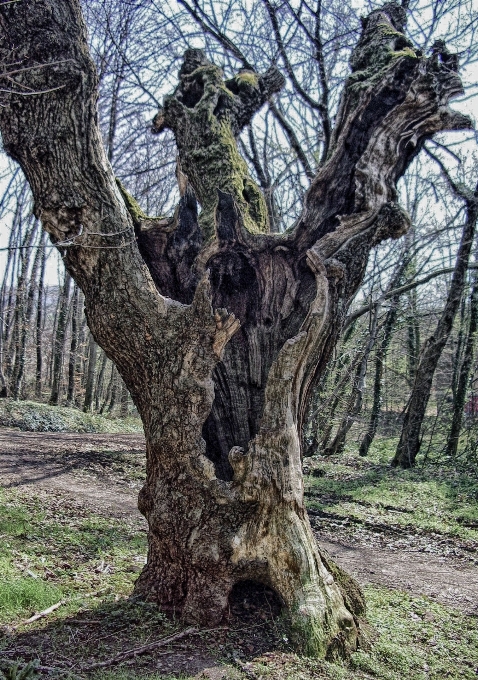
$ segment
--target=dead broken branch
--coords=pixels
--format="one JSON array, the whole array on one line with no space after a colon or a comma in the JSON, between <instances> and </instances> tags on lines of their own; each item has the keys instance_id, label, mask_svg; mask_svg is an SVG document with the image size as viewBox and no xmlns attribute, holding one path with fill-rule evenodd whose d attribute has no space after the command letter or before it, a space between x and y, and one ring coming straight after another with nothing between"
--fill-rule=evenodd
<instances>
[{"instance_id":1,"label":"dead broken branch","mask_svg":"<svg viewBox=\"0 0 478 680\"><path fill-rule=\"evenodd\" d=\"M82 666L80 670L83 672L114 665L133 657L146 653L156 648L161 647L198 632L196 628L190 627L183 631L167 636L156 641L145 645L128 650L102 662L98 662L87 666Z\"/></svg>"},{"instance_id":2,"label":"dead broken branch","mask_svg":"<svg viewBox=\"0 0 478 680\"><path fill-rule=\"evenodd\" d=\"M25 620L13 627L15 629L21 626L31 624L39 619L47 616L54 611L64 604L66 604L64 600L58 602L44 610L35 614L31 617L29 619Z\"/></svg>"}]
</instances>

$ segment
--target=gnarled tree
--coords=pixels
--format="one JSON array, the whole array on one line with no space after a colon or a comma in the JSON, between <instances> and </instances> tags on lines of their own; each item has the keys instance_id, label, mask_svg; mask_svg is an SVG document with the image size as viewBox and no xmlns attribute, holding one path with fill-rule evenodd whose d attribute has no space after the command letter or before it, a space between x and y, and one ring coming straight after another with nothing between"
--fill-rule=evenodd
<instances>
[{"instance_id":1,"label":"gnarled tree","mask_svg":"<svg viewBox=\"0 0 478 680\"><path fill-rule=\"evenodd\" d=\"M148 561L136 585L136 591L188 620L213 623L223 618L231 590L238 581L252 580L273 587L287 608L298 640L318 655L356 647L362 598L351 582L327 560L315 543L304 506L301 467L301 429L306 402L312 383L325 368L349 304L361 282L370 249L386 238L397 238L408 230L410 220L396 202L395 184L425 140L439 130L469 128L470 120L448 108L448 100L461 92L456 59L441 48L425 59L404 35L405 10L393 2L368 15L351 62L327 156L309 190L299 222L285 234L270 234L266 204L238 151L235 139L257 110L283 83L275 68L262 75L246 70L229 80L196 49L186 52L178 86L156 117L153 130L172 129L178 142L181 201L173 219L150 219L115 180L103 148L97 122L97 81L77 0L28 0L0 5L2 44L24 68L16 74L19 85L37 95L7 94L0 121L5 151L20 163L33 191L36 214L62 254L65 266L84 293L88 324L97 342L117 366L142 417L147 443L147 478L138 503L149 524Z\"/></svg>"}]
</instances>

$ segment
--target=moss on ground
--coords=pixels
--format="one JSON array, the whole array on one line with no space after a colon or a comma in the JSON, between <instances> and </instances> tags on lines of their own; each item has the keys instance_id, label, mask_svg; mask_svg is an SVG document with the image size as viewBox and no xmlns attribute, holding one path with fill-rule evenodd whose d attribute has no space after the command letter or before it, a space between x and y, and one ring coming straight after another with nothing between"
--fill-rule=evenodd
<instances>
[{"instance_id":1,"label":"moss on ground","mask_svg":"<svg viewBox=\"0 0 478 680\"><path fill-rule=\"evenodd\" d=\"M83 596L101 588L120 596L128 595L137 576L145 561L146 547L145 534L133 523L97 515L73 501L69 502L50 492L22 492L10 489L0 489L0 541L2 545L2 555L0 559L0 623L15 623L61 600L65 600L58 617L81 609Z\"/></svg>"},{"instance_id":2,"label":"moss on ground","mask_svg":"<svg viewBox=\"0 0 478 680\"><path fill-rule=\"evenodd\" d=\"M378 586L365 586L367 619L374 632L372 646L354 653L349 661L326 662L300 656L292 651L287 636L275 621L211 630L168 650L140 656L123 665L116 664L90 673L81 672L81 665L112 657L119 652L167 635L177 627L176 623L166 620L153 603L144 603L128 598L144 561L146 550L145 534L136 520L121 520L96 514L63 493L40 491L25 488L0 490L0 609L1 613L0 650L9 663L17 659L22 666L32 658L39 658L43 666L58 667L64 676L69 671L80 677L92 677L96 680L168 680L174 676L186 679L198 677L198 670L188 671L188 659L208 657L210 663L231 678L252 677L274 680L445 680L472 680L478 674L478 619L451 608L443 606L429 599ZM388 477L382 462L389 456L389 444L378 441L370 461L362 461L349 452L332 471L333 461L317 463L327 472L325 477L311 479L324 485L324 493L330 484L345 484L339 489L348 495L361 493L378 503L374 488L375 483L383 483L381 493L392 492L398 477ZM413 493L414 484L443 484L452 492L438 494L438 506L447 514L449 493L462 512L472 505L472 489L449 471L420 471L425 478L414 478L419 471L406 471L408 483L399 486L399 503L421 504L423 492ZM50 615L31 624L12 629L35 612L60 601L65 602ZM159 665L164 658L171 658L179 664L171 670L161 670ZM334 511L344 513L347 502L335 496ZM276 632L267 645L261 644L269 629ZM360 492L365 473L374 475Z\"/></svg>"},{"instance_id":3,"label":"moss on ground","mask_svg":"<svg viewBox=\"0 0 478 680\"><path fill-rule=\"evenodd\" d=\"M44 432L110 433L143 433L141 420L137 417L119 418L108 417L89 413L85 413L75 408L56 406L30 401L17 401L10 399L1 399L0 404L0 426L18 428L23 431Z\"/></svg>"},{"instance_id":4,"label":"moss on ground","mask_svg":"<svg viewBox=\"0 0 478 680\"><path fill-rule=\"evenodd\" d=\"M466 540L478 541L478 481L466 471L461 471L451 466L432 464L407 470L389 467L396 443L396 439L377 439L371 447L370 454L366 459L358 457L355 447L349 446L343 455L325 458L319 457L312 459L312 470L320 469L322 476L306 476L307 503L309 508L370 522L374 521L400 527L437 533Z\"/></svg>"}]
</instances>

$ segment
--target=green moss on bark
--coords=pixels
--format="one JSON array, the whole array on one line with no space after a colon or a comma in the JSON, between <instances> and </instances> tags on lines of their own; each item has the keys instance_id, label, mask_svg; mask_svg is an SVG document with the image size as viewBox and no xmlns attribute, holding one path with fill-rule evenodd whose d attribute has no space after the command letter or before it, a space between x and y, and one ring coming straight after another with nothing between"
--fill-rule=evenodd
<instances>
[{"instance_id":1,"label":"green moss on bark","mask_svg":"<svg viewBox=\"0 0 478 680\"><path fill-rule=\"evenodd\" d=\"M252 233L268 233L269 223L266 202L259 188L251 177L246 163L239 153L235 136L240 111L254 111L260 94L260 77L252 72L241 72L230 81L224 82L222 70L209 62L197 50L185 54L185 61L180 72L180 84L173 95L165 99L163 113L164 126L173 130L176 139L182 170L193 187L201 208L199 220L202 231L208 241L216 236L216 214L219 191L231 195L238 207L245 228Z\"/></svg>"},{"instance_id":2,"label":"green moss on bark","mask_svg":"<svg viewBox=\"0 0 478 680\"><path fill-rule=\"evenodd\" d=\"M219 121L210 111L188 111L191 129L203 128L210 143L182 148L181 158L182 168L194 187L198 199L201 205L200 225L206 238L214 238L216 227L216 212L218 201L218 190L232 195L241 213L245 227L252 233L268 232L268 218L265 200L260 190L251 178L246 163L239 153L229 120L225 118Z\"/></svg>"},{"instance_id":3,"label":"green moss on bark","mask_svg":"<svg viewBox=\"0 0 478 680\"><path fill-rule=\"evenodd\" d=\"M126 206L132 218L134 223L137 224L143 219L147 219L147 216L141 208L139 204L136 200L126 189L122 183L118 178L115 178L118 187L120 191Z\"/></svg>"},{"instance_id":4,"label":"green moss on bark","mask_svg":"<svg viewBox=\"0 0 478 680\"><path fill-rule=\"evenodd\" d=\"M259 84L259 80L257 74L250 72L241 72L235 76L235 80L239 86L244 85L252 86L253 87L258 88Z\"/></svg>"},{"instance_id":5,"label":"green moss on bark","mask_svg":"<svg viewBox=\"0 0 478 680\"><path fill-rule=\"evenodd\" d=\"M362 617L365 613L366 605L363 593L357 581L353 578L333 561L329 558L324 556L321 550L321 557L325 567L332 575L341 593L348 610L356 617Z\"/></svg>"}]
</instances>

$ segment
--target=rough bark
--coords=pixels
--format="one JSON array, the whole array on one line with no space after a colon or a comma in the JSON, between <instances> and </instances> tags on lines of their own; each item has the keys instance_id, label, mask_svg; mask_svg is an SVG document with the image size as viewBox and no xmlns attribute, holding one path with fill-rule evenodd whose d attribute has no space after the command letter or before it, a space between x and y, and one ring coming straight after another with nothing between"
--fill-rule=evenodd
<instances>
[{"instance_id":1,"label":"rough bark","mask_svg":"<svg viewBox=\"0 0 478 680\"><path fill-rule=\"evenodd\" d=\"M471 121L447 108L448 99L462 91L459 77L437 52L428 60L415 53L402 32L406 13L393 3L369 15L352 61L352 74L346 83L327 160L313 181L299 223L285 235L269 234L265 202L238 153L235 137L265 99L282 84L275 69L262 76L248 72L224 83L221 72L196 51L187 51L178 88L155 119L155 130L171 126L177 139L182 200L172 220L149 220L115 181L102 146L96 119L96 75L86 47L85 33L77 0L29 0L1 8L3 38L25 65L53 62L57 65L23 72L19 77L36 91L51 90L32 98L11 97L0 113L4 148L24 168L35 198L35 209L84 295L88 324L98 344L115 363L142 418L147 442L147 478L138 503L149 524L149 557L135 590L186 619L214 625L226 615L229 592L237 581L252 580L273 587L288 610L298 643L317 655L344 653L358 645L358 618L364 604L346 577L322 558L312 534L304 504L300 445L303 416L311 380L325 367L349 303L361 281L370 249L383 239L404 234L410 221L396 203L395 184L425 139L439 130L469 127ZM195 195L203 208L198 220Z\"/></svg>"}]
</instances>

